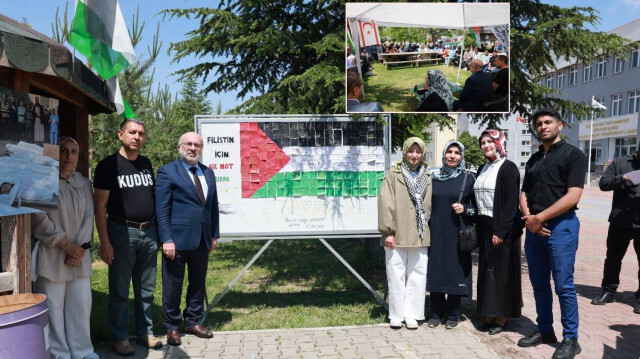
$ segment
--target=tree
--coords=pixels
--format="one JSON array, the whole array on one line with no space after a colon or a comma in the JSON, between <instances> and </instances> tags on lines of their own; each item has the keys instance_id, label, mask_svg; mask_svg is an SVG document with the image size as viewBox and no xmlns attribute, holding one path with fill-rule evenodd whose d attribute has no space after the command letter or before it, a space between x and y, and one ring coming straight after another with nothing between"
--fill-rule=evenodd
<instances>
[{"instance_id":1,"label":"tree","mask_svg":"<svg viewBox=\"0 0 640 359\"><path fill-rule=\"evenodd\" d=\"M616 35L603 32L592 32L586 27L598 24L599 18L592 7L578 7L564 8L554 5L544 4L537 0L510 1L511 26L510 61L511 78L510 83L510 113L520 113L523 118L529 118L532 112L541 107L549 106L557 109L564 113L574 113L579 119L587 116L592 109L590 105L573 102L562 98L562 91L536 84L536 79L555 68L555 61L560 58L576 62L592 62L599 56L607 56L613 54L624 54L630 47L630 41ZM486 127L496 127L507 116L495 114L491 115L476 115L472 118Z\"/></svg>"},{"instance_id":2,"label":"tree","mask_svg":"<svg viewBox=\"0 0 640 359\"><path fill-rule=\"evenodd\" d=\"M467 169L474 167L478 167L485 162L485 160L479 146L479 141L478 137L471 135L468 130L464 130L460 135L458 139L465 147L465 156L464 154L465 164Z\"/></svg>"},{"instance_id":3,"label":"tree","mask_svg":"<svg viewBox=\"0 0 640 359\"><path fill-rule=\"evenodd\" d=\"M162 12L170 18L174 16L198 19L201 27L186 34L186 39L170 45L169 51L174 53L173 61L178 62L184 57L194 54L204 59L202 63L174 72L181 75L191 75L203 79L203 83L212 78L204 88L205 93L239 90L238 97L243 98L252 92L261 92L238 107L234 112L255 113L338 113L344 111L344 22L344 1L304 0L276 0L272 1L222 0L217 8L169 9Z\"/></svg>"}]
</instances>

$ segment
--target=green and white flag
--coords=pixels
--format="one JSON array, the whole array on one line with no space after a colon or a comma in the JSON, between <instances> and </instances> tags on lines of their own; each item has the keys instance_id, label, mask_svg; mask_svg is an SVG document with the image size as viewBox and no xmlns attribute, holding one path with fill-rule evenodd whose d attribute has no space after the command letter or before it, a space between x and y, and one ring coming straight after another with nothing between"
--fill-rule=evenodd
<instances>
[{"instance_id":1,"label":"green and white flag","mask_svg":"<svg viewBox=\"0 0 640 359\"><path fill-rule=\"evenodd\" d=\"M102 78L107 80L111 95L119 114L124 117L128 108L129 115L135 116L126 102L120 94L117 79L113 80L116 75L124 70L137 60L120 7L117 0L77 0L77 4L70 36L70 44L83 54Z\"/></svg>"}]
</instances>

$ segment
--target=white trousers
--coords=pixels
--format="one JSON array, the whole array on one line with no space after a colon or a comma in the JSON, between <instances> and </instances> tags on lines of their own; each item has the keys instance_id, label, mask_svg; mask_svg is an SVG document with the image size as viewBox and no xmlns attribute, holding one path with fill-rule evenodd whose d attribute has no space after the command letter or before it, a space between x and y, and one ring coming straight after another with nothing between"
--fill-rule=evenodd
<instances>
[{"instance_id":1,"label":"white trousers","mask_svg":"<svg viewBox=\"0 0 640 359\"><path fill-rule=\"evenodd\" d=\"M406 318L418 320L424 320L426 288L426 279L428 258L427 247L396 248L393 250L385 246L386 271L388 283L389 299L389 319L402 321Z\"/></svg>"},{"instance_id":2,"label":"white trousers","mask_svg":"<svg viewBox=\"0 0 640 359\"><path fill-rule=\"evenodd\" d=\"M92 302L90 277L79 278L74 280L58 282L51 281L39 275L35 283L35 291L46 295L49 308L49 337L51 354L51 358L69 359L83 358L95 352L90 339L90 317Z\"/></svg>"}]
</instances>

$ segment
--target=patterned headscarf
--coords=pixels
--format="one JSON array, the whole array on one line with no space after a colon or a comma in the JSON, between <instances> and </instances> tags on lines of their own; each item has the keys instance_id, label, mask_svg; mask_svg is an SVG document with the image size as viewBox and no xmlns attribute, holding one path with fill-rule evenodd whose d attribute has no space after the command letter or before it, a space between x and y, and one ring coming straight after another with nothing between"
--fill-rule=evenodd
<instances>
[{"instance_id":1,"label":"patterned headscarf","mask_svg":"<svg viewBox=\"0 0 640 359\"><path fill-rule=\"evenodd\" d=\"M442 160L443 164L441 168L433 173L433 178L440 181L444 181L455 178L462 173L464 173L465 169L464 150L465 150L464 146L461 142L453 140L448 142L445 146L443 151ZM461 159L458 165L454 168L449 167L446 165L446 161L445 157L448 150L451 146L455 146L459 147L461 155Z\"/></svg>"},{"instance_id":2,"label":"patterned headscarf","mask_svg":"<svg viewBox=\"0 0 640 359\"><path fill-rule=\"evenodd\" d=\"M400 168L411 199L414 206L416 217L418 233L422 239L427 223L426 214L423 205L423 198L427 190L429 176L427 167L421 162L417 165L411 165L406 158L409 149L413 144L417 144L421 149L424 155L425 145L424 141L417 137L412 137L403 142L403 158L401 161Z\"/></svg>"},{"instance_id":3,"label":"patterned headscarf","mask_svg":"<svg viewBox=\"0 0 640 359\"><path fill-rule=\"evenodd\" d=\"M491 129L487 129L480 134L479 140L479 144L481 141L483 136L487 135L491 137L496 147L495 155L491 158L486 159L492 162L507 156L506 149L507 144L505 134L497 130Z\"/></svg>"},{"instance_id":4,"label":"patterned headscarf","mask_svg":"<svg viewBox=\"0 0 640 359\"><path fill-rule=\"evenodd\" d=\"M427 74L428 82L428 89L424 94L424 98L426 98L434 92L438 94L446 104L449 111L452 111L454 98L447 79L441 70L428 70Z\"/></svg>"}]
</instances>

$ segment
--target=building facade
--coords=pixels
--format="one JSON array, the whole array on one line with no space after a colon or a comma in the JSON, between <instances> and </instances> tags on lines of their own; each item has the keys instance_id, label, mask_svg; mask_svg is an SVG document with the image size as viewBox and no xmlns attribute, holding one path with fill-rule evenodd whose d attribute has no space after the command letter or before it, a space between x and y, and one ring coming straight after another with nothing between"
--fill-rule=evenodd
<instances>
[{"instance_id":1,"label":"building facade","mask_svg":"<svg viewBox=\"0 0 640 359\"><path fill-rule=\"evenodd\" d=\"M563 114L567 126L563 132L567 137L567 141L580 148L590 160L591 172L599 172L614 158L631 154L635 152L639 136L638 129L640 109L640 47L636 47L622 56L599 57L594 63L579 63L561 60L556 63L556 70L545 75L538 79L538 83L564 92L564 98L577 102L592 104L592 97L598 102L606 107L604 114L596 112L589 118L578 119L574 114ZM640 41L640 18L609 31L610 32L629 39L636 43Z\"/></svg>"}]
</instances>

